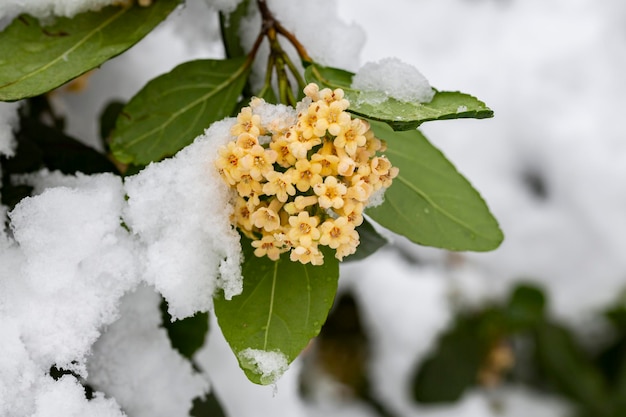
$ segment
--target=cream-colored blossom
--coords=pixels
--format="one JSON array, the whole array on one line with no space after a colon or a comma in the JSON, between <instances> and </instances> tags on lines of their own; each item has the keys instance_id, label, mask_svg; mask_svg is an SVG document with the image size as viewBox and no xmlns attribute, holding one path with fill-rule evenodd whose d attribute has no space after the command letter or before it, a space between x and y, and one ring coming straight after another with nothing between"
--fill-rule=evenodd
<instances>
[{"instance_id":1,"label":"cream-colored blossom","mask_svg":"<svg viewBox=\"0 0 626 417\"><path fill-rule=\"evenodd\" d=\"M328 246L333 249L337 249L341 245L347 245L351 240L352 233L355 229L355 225L349 221L347 217L340 217L336 219L330 219L324 222L320 227L321 237L320 235L319 243L323 245Z\"/></svg>"},{"instance_id":2,"label":"cream-colored blossom","mask_svg":"<svg viewBox=\"0 0 626 417\"><path fill-rule=\"evenodd\" d=\"M312 163L310 160L302 159L296 162L294 171L293 172L294 183L300 192L305 192L311 188L314 185L323 181L320 173L322 169L321 165L318 163Z\"/></svg>"},{"instance_id":3,"label":"cream-colored blossom","mask_svg":"<svg viewBox=\"0 0 626 417\"><path fill-rule=\"evenodd\" d=\"M333 144L338 148L345 149L346 153L351 157L355 156L356 152L358 146L364 146L366 143L366 139L365 134L369 128L369 124L361 119L353 119L350 124L348 129L341 131L336 137Z\"/></svg>"},{"instance_id":4,"label":"cream-colored blossom","mask_svg":"<svg viewBox=\"0 0 626 417\"><path fill-rule=\"evenodd\" d=\"M344 205L343 197L347 191L346 185L338 181L336 177L332 176L327 176L323 183L314 184L313 189L318 198L319 207L326 209L330 208L339 209Z\"/></svg>"},{"instance_id":5,"label":"cream-colored blossom","mask_svg":"<svg viewBox=\"0 0 626 417\"><path fill-rule=\"evenodd\" d=\"M303 264L311 263L313 265L323 265L323 255L317 247L311 247L297 246L291 250L290 256L290 260L295 262L297 261Z\"/></svg>"},{"instance_id":6,"label":"cream-colored blossom","mask_svg":"<svg viewBox=\"0 0 626 417\"><path fill-rule=\"evenodd\" d=\"M257 137L262 134L263 134L264 130L261 125L261 119L259 115L253 115L251 107L243 107L237 117L237 122L231 129L230 133L234 136L238 136L243 133L248 133L253 136Z\"/></svg>"},{"instance_id":7,"label":"cream-colored blossom","mask_svg":"<svg viewBox=\"0 0 626 417\"><path fill-rule=\"evenodd\" d=\"M296 192L295 188L293 185L293 175L274 171L270 171L266 176L268 182L264 183L262 187L263 193L267 195L275 195L277 199L283 203L287 201L290 196L294 196Z\"/></svg>"},{"instance_id":8,"label":"cream-colored blossom","mask_svg":"<svg viewBox=\"0 0 626 417\"><path fill-rule=\"evenodd\" d=\"M288 250L282 242L277 241L275 235L271 234L265 234L260 240L256 240L252 241L252 245L255 249L254 252L255 256L259 257L266 256L270 259L274 261L278 260L280 258L280 254Z\"/></svg>"},{"instance_id":9,"label":"cream-colored blossom","mask_svg":"<svg viewBox=\"0 0 626 417\"><path fill-rule=\"evenodd\" d=\"M271 149L265 149L259 145L254 145L249 151L241 160L241 164L249 173L252 178L258 181L261 181L265 175L274 170L273 163L276 161L277 155L275 151Z\"/></svg>"},{"instance_id":10,"label":"cream-colored blossom","mask_svg":"<svg viewBox=\"0 0 626 417\"><path fill-rule=\"evenodd\" d=\"M319 223L319 218L315 216L310 217L308 212L304 211L298 214L298 216L293 216L289 217L289 224L292 226L288 233L288 237L293 241L306 248L311 247L314 241L318 240L320 236L320 232L317 226Z\"/></svg>"}]
</instances>

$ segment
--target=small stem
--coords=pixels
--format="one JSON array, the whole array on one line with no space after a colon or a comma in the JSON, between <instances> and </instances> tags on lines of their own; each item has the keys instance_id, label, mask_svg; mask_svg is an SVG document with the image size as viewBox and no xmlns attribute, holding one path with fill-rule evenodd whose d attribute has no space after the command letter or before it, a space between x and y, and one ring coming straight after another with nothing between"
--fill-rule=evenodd
<instances>
[{"instance_id":1,"label":"small stem","mask_svg":"<svg viewBox=\"0 0 626 417\"><path fill-rule=\"evenodd\" d=\"M286 53L283 56L284 60L291 72L294 76L295 77L299 87L299 90L303 90L306 86L305 82L303 78L297 68L289 57Z\"/></svg>"},{"instance_id":2,"label":"small stem","mask_svg":"<svg viewBox=\"0 0 626 417\"><path fill-rule=\"evenodd\" d=\"M302 60L309 63L313 62L313 61L302 44L299 41L296 37L277 21L275 23L275 28L277 32L289 40L290 43L294 46Z\"/></svg>"},{"instance_id":3,"label":"small stem","mask_svg":"<svg viewBox=\"0 0 626 417\"><path fill-rule=\"evenodd\" d=\"M268 61L266 69L266 73L263 87L257 96L262 97L266 94L267 90L271 89L271 80L274 68L276 62L275 55L271 53L268 58Z\"/></svg>"},{"instance_id":4,"label":"small stem","mask_svg":"<svg viewBox=\"0 0 626 417\"><path fill-rule=\"evenodd\" d=\"M251 64L254 59L263 40L266 34L266 30L264 28L259 34L256 39L254 44L249 53L248 52L247 61L250 63L247 65Z\"/></svg>"}]
</instances>

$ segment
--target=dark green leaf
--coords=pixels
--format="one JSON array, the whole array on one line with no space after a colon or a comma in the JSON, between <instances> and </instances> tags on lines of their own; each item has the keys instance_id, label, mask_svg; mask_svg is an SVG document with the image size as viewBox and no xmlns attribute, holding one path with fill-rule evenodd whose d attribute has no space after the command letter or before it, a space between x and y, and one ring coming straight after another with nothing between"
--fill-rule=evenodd
<instances>
[{"instance_id":1,"label":"dark green leaf","mask_svg":"<svg viewBox=\"0 0 626 417\"><path fill-rule=\"evenodd\" d=\"M537 328L536 337L536 355L539 366L547 380L551 382L558 391L581 405L586 409L591 411L594 416L598 417L611 415L609 398L606 385L602 376L593 365L590 359L576 342L574 338L568 330L555 324L545 323Z\"/></svg>"},{"instance_id":2,"label":"dark green leaf","mask_svg":"<svg viewBox=\"0 0 626 417\"><path fill-rule=\"evenodd\" d=\"M509 324L513 330L517 329L522 330L530 329L537 325L544 317L545 303L546 305L545 297L542 291L534 286L521 284L517 286L510 298L508 305L505 311Z\"/></svg>"},{"instance_id":3,"label":"dark green leaf","mask_svg":"<svg viewBox=\"0 0 626 417\"><path fill-rule=\"evenodd\" d=\"M208 313L197 313L193 316L180 320L173 321L167 310L167 304L164 299L161 304L162 324L167 331L172 347L179 351L184 356L191 360L193 356L204 344L209 325Z\"/></svg>"},{"instance_id":4,"label":"dark green leaf","mask_svg":"<svg viewBox=\"0 0 626 417\"><path fill-rule=\"evenodd\" d=\"M215 390L211 390L204 398L198 398L194 399L192 409L189 414L193 417L227 417L218 399L215 394Z\"/></svg>"},{"instance_id":5,"label":"dark green leaf","mask_svg":"<svg viewBox=\"0 0 626 417\"><path fill-rule=\"evenodd\" d=\"M350 102L349 111L355 114L366 118L385 122L389 124L396 130L407 130L414 129L422 123L427 121L462 118L488 118L493 116L493 111L482 102L470 95L458 92L437 92L431 102L427 103L411 102L403 102L389 97L381 103L371 104L367 99L367 93L351 88L352 78L354 74L343 70L312 64L305 71L306 82L314 82L322 87L337 88L343 88L346 97Z\"/></svg>"},{"instance_id":6,"label":"dark green leaf","mask_svg":"<svg viewBox=\"0 0 626 417\"><path fill-rule=\"evenodd\" d=\"M227 58L245 57L246 53L242 46L239 31L241 20L247 16L250 4L250 0L242 0L235 10L228 14L220 13L220 27Z\"/></svg>"},{"instance_id":7,"label":"dark green leaf","mask_svg":"<svg viewBox=\"0 0 626 417\"><path fill-rule=\"evenodd\" d=\"M388 147L386 154L394 166L400 168L400 173L385 194L385 202L381 205L367 210L368 215L383 226L419 244L459 251L463 250L486 251L496 249L503 240L503 235L498 225L481 196L441 153L417 130L401 132L395 132L386 124L371 121L376 136L387 141Z\"/></svg>"},{"instance_id":8,"label":"dark green leaf","mask_svg":"<svg viewBox=\"0 0 626 417\"><path fill-rule=\"evenodd\" d=\"M189 144L213 122L229 116L237 104L237 100L246 81L249 70L249 63L243 58L224 60L200 60L188 62L180 65L171 71L152 80L126 105L117 121L116 127L112 134L111 149L114 155L120 162L144 165L172 155Z\"/></svg>"},{"instance_id":9,"label":"dark green leaf","mask_svg":"<svg viewBox=\"0 0 626 417\"><path fill-rule=\"evenodd\" d=\"M386 239L377 232L370 222L364 219L363 223L355 229L359 234L360 242L355 253L344 258L344 262L361 260L366 258L388 243Z\"/></svg>"},{"instance_id":10,"label":"dark green leaf","mask_svg":"<svg viewBox=\"0 0 626 417\"><path fill-rule=\"evenodd\" d=\"M107 140L112 131L115 126L116 119L117 119L123 109L125 105L123 102L117 101L112 101L107 104L105 108L102 112L100 116L100 137L103 143L108 145Z\"/></svg>"},{"instance_id":11,"label":"dark green leaf","mask_svg":"<svg viewBox=\"0 0 626 417\"><path fill-rule=\"evenodd\" d=\"M89 174L104 172L119 173L114 164L101 153L56 129L31 118L26 123L22 124L18 137L18 142L29 142L39 150L41 157L41 164L51 170L58 170L66 174L74 174L78 172Z\"/></svg>"},{"instance_id":12,"label":"dark green leaf","mask_svg":"<svg viewBox=\"0 0 626 417\"><path fill-rule=\"evenodd\" d=\"M413 395L415 400L422 403L441 403L457 401L467 388L476 384L478 374L487 354L491 342L481 330L484 321L482 315L459 320L452 329L443 335L439 340L435 351L421 363L413 380Z\"/></svg>"},{"instance_id":13,"label":"dark green leaf","mask_svg":"<svg viewBox=\"0 0 626 417\"><path fill-rule=\"evenodd\" d=\"M149 7L106 7L100 11L83 13L71 18L56 18L53 24L42 26L35 18L25 15L16 18L0 35L0 43L2 50L0 57L0 100L12 101L45 93L86 72L128 49L146 35L159 23L179 4L180 0L159 0Z\"/></svg>"},{"instance_id":14,"label":"dark green leaf","mask_svg":"<svg viewBox=\"0 0 626 417\"><path fill-rule=\"evenodd\" d=\"M279 352L286 356L288 363L292 362L313 337L318 334L332 304L337 289L338 271L338 262L334 257L332 251L324 251L324 264L320 266L312 266L290 261L288 253L283 254L278 261L272 261L265 257L259 258L254 256L250 241L242 237L242 245L244 252L243 277L243 293L229 301L220 296L215 297L215 311L223 334L238 358L240 365L250 380L259 384L273 383L272 378L263 378L240 353L248 348L269 352Z\"/></svg>"}]
</instances>

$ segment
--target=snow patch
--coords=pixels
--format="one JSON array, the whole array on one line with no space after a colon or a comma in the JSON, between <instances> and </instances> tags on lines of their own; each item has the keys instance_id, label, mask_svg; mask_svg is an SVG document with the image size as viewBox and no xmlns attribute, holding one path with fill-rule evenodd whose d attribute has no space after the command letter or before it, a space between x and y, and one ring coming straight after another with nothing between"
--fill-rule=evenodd
<instances>
[{"instance_id":1,"label":"snow patch","mask_svg":"<svg viewBox=\"0 0 626 417\"><path fill-rule=\"evenodd\" d=\"M238 352L238 357L242 363L242 366L261 376L260 380L264 384L273 384L288 368L288 358L281 351L267 351L249 348Z\"/></svg>"},{"instance_id":2,"label":"snow patch","mask_svg":"<svg viewBox=\"0 0 626 417\"><path fill-rule=\"evenodd\" d=\"M352 82L352 88L362 91L359 100L371 104L379 104L389 98L404 102L413 102L426 103L431 101L435 93L428 81L415 67L396 58L386 58L379 61L366 63L354 76Z\"/></svg>"}]
</instances>

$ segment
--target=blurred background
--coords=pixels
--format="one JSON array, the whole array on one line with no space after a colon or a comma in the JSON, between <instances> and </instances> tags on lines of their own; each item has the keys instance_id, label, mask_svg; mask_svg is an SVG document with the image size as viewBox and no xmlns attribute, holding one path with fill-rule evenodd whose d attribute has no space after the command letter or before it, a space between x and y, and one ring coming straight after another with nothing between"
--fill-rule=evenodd
<instances>
[{"instance_id":1,"label":"blurred background","mask_svg":"<svg viewBox=\"0 0 626 417\"><path fill-rule=\"evenodd\" d=\"M322 333L274 388L254 386L241 373L215 322L198 362L206 369L223 412L227 416L547 416L626 416L626 129L623 122L626 105L626 3L621 0L338 0L319 3L321 7L337 8L340 18L365 40L358 63L351 59L343 66L355 71L365 62L394 56L417 67L437 90L459 90L477 96L495 111L495 118L486 120L456 120L423 125L423 132L479 190L500 223L506 237L502 247L491 253L455 253L420 247L382 230L390 244L366 260L343 265L338 300ZM79 138L97 138L94 120L110 100L127 100L148 80L184 61L199 57L222 57L216 15L199 0L188 0L188 6L129 52L108 63L90 77L88 89L57 95L56 102L68 115L68 132ZM303 24L318 25L318 31L332 31L324 22L303 18ZM340 49L343 38L334 39Z\"/></svg>"}]
</instances>

